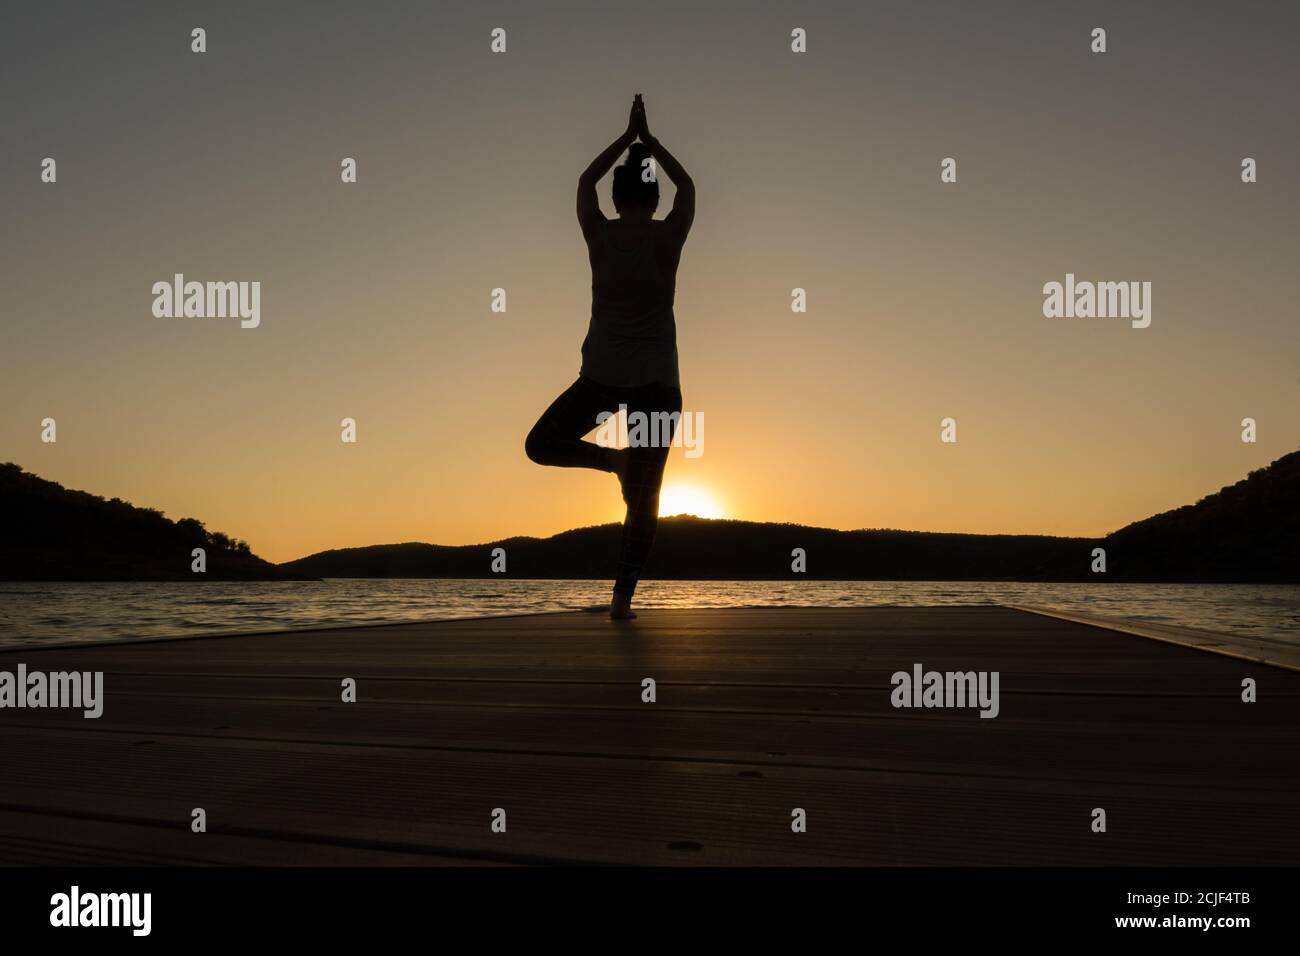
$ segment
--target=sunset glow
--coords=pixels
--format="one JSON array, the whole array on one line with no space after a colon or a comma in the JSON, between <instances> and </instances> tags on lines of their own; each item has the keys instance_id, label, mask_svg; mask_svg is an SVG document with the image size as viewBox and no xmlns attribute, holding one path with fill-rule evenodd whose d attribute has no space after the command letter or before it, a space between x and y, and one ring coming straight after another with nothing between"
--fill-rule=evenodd
<instances>
[{"instance_id":1,"label":"sunset glow","mask_svg":"<svg viewBox=\"0 0 1300 956\"><path fill-rule=\"evenodd\" d=\"M1199 19L1166 16L1153 4L1112 4L1123 43L1101 56L1069 32L1030 16L995 16L971 4L728 4L589 5L580 26L525 3L493 4L519 18L518 50L492 55L477 4L394 4L380 21L366 4L338 4L304 21L311 40L286 45L287 5L243 5L208 27L227 44L198 56L167 16L127 30L109 5L79 4L74 28L48 3L0 34L11 45L7 71L51 99L10 109L5 213L24 227L0 233L8 321L0 367L0 459L68 487L201 521L279 563L327 550L408 541L460 546L621 521L626 510L611 475L534 464L523 440L544 409L578 376L592 309L592 269L574 205L578 174L626 125L630 97L643 91L655 131L692 173L700 210L676 276L674 311L686 424L700 447L670 449L661 510L833 528L1098 536L1213 493L1300 446L1293 272L1300 180L1275 157L1296 156L1300 135L1282 65L1293 59L1285 4L1248 16L1215 16L1216 49L1235 64L1153 84L1148 54L1179 71L1204 53ZM1080 282L1150 282L1150 321L1055 314L1043 288ZM176 274L189 283L247 282L249 318L174 318ZM809 54L791 52L792 8L822 17ZM234 122L241 143L257 143L257 162L229 162ZM1239 163L1252 154L1266 174L1248 186ZM616 216L609 177L596 190L605 215ZM676 189L665 180L656 217L667 217ZM59 180L41 181L43 158L58 159ZM1244 417L1259 422L1258 441L1241 440ZM941 181L943 159L955 159L960 180ZM358 161L356 182L341 179L344 158ZM496 288L508 292L508 311L492 311ZM45 418L57 420L57 441L43 441ZM186 116L185 136L158 118ZM670 50L671 70L646 66Z\"/></svg>"},{"instance_id":2,"label":"sunset glow","mask_svg":"<svg viewBox=\"0 0 1300 956\"><path fill-rule=\"evenodd\" d=\"M728 517L722 505L712 493L696 486L669 484L661 490L659 513L661 517L687 514L705 518L719 518Z\"/></svg>"}]
</instances>

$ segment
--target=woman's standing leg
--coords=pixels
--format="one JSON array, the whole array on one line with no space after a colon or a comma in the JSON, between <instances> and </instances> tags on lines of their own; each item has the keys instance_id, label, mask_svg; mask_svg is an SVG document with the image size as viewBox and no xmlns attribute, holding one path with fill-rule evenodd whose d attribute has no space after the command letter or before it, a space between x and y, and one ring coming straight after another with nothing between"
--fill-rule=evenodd
<instances>
[{"instance_id":1,"label":"woman's standing leg","mask_svg":"<svg viewBox=\"0 0 1300 956\"><path fill-rule=\"evenodd\" d=\"M627 511L622 533L611 614L616 617L634 616L628 609L657 530L660 487L671 442L678 426L682 405L680 389L655 383L636 390L628 402L628 415L640 411L645 414L650 427L646 442L630 449L627 474L622 484Z\"/></svg>"}]
</instances>

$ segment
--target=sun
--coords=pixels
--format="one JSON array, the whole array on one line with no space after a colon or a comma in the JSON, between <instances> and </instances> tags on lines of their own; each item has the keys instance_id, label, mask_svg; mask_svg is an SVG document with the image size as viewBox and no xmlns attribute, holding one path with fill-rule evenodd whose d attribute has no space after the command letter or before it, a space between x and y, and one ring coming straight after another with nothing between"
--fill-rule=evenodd
<instances>
[{"instance_id":1,"label":"sun","mask_svg":"<svg viewBox=\"0 0 1300 956\"><path fill-rule=\"evenodd\" d=\"M671 484L664 487L660 494L659 517L688 514L704 518L725 518L725 511L720 502L709 492L696 486Z\"/></svg>"}]
</instances>

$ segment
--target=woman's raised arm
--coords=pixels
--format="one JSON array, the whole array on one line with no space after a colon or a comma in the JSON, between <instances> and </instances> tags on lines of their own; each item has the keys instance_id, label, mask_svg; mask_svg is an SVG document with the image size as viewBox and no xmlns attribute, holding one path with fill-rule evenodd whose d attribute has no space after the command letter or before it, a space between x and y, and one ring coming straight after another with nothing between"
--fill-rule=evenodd
<instances>
[{"instance_id":1,"label":"woman's raised arm","mask_svg":"<svg viewBox=\"0 0 1300 956\"><path fill-rule=\"evenodd\" d=\"M577 191L577 217L585 236L595 225L603 220L596 191L596 184L610 170L621 155L636 138L637 113L640 109L639 94L633 104L627 130L596 157L580 175Z\"/></svg>"},{"instance_id":2,"label":"woman's raised arm","mask_svg":"<svg viewBox=\"0 0 1300 956\"><path fill-rule=\"evenodd\" d=\"M652 157L659 168L665 172L676 188L676 193L673 206L664 223L684 241L692 225L695 212L695 187L692 179L684 168L659 140L650 134L643 104L638 94L632 117L637 135L650 147Z\"/></svg>"}]
</instances>

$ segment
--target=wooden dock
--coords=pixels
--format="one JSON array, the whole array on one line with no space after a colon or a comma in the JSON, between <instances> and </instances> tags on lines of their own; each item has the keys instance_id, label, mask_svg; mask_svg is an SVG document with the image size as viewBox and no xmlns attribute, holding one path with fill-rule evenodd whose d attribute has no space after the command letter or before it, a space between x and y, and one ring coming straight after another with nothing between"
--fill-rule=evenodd
<instances>
[{"instance_id":1,"label":"wooden dock","mask_svg":"<svg viewBox=\"0 0 1300 956\"><path fill-rule=\"evenodd\" d=\"M0 709L0 864L514 864L547 863L973 865L1294 865L1300 852L1300 672L1006 607L648 610L635 623L613 624L596 613L570 613L319 631L0 652L0 669L105 671L105 714L95 721L68 710ZM983 720L975 709L894 709L890 675L919 663L927 670L1000 672L1000 714ZM207 833L191 833L192 809L206 811ZM357 680L357 703L341 701L343 679ZM1240 699L1246 676L1257 681L1258 702ZM793 809L806 810L807 832L791 832ZM1106 833L1092 832L1094 807L1106 812ZM656 702L642 702L644 678L656 681ZM506 811L506 833L491 829L494 809Z\"/></svg>"}]
</instances>

